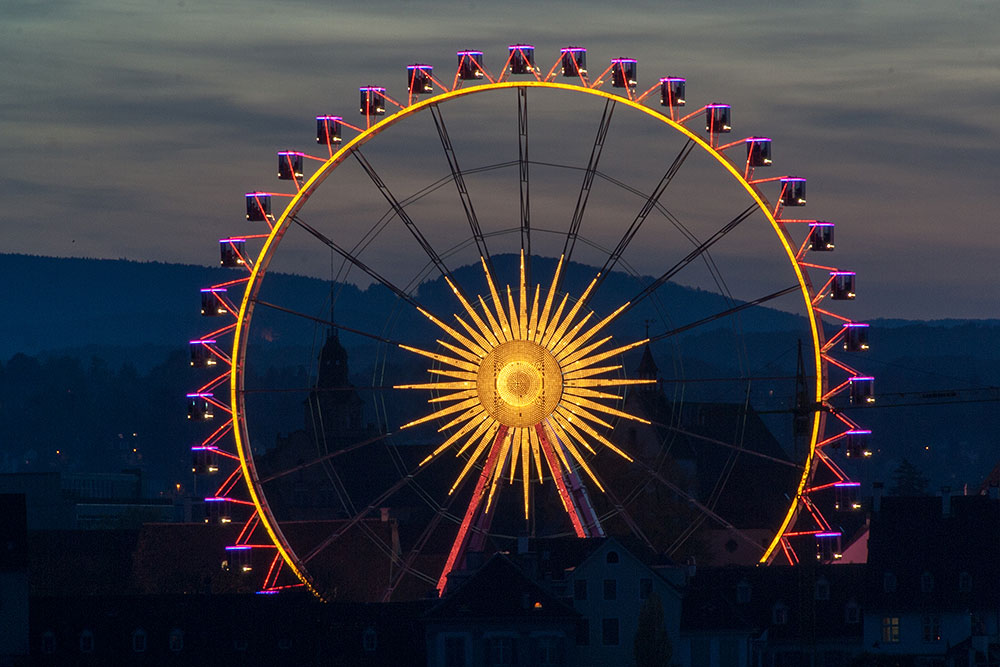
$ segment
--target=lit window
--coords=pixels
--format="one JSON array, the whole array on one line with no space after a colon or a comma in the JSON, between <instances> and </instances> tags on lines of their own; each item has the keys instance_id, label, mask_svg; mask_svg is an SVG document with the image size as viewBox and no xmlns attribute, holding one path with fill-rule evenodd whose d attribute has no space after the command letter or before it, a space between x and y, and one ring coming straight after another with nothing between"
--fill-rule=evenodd
<instances>
[{"instance_id":1,"label":"lit window","mask_svg":"<svg viewBox=\"0 0 1000 667\"><path fill-rule=\"evenodd\" d=\"M921 591L925 593L933 592L934 586L934 580L933 575L929 572L925 571L921 577Z\"/></svg>"},{"instance_id":2,"label":"lit window","mask_svg":"<svg viewBox=\"0 0 1000 667\"><path fill-rule=\"evenodd\" d=\"M923 641L929 643L941 641L941 618L937 615L926 615L922 617L923 635Z\"/></svg>"},{"instance_id":3,"label":"lit window","mask_svg":"<svg viewBox=\"0 0 1000 667\"><path fill-rule=\"evenodd\" d=\"M900 643L900 621L899 617L883 617L882 622L882 628L881 639L882 643Z\"/></svg>"},{"instance_id":4,"label":"lit window","mask_svg":"<svg viewBox=\"0 0 1000 667\"><path fill-rule=\"evenodd\" d=\"M619 618L606 618L602 620L602 643L605 645L619 645Z\"/></svg>"},{"instance_id":5,"label":"lit window","mask_svg":"<svg viewBox=\"0 0 1000 667\"><path fill-rule=\"evenodd\" d=\"M92 653L94 649L94 636L92 632L88 630L84 630L80 635L79 640L80 653Z\"/></svg>"},{"instance_id":6,"label":"lit window","mask_svg":"<svg viewBox=\"0 0 1000 667\"><path fill-rule=\"evenodd\" d=\"M147 639L147 633L142 629L136 629L132 635L132 648L135 653L142 653L146 651Z\"/></svg>"},{"instance_id":7,"label":"lit window","mask_svg":"<svg viewBox=\"0 0 1000 667\"><path fill-rule=\"evenodd\" d=\"M617 596L617 591L616 580L612 579L606 579L603 583L603 596L604 600L615 600Z\"/></svg>"}]
</instances>

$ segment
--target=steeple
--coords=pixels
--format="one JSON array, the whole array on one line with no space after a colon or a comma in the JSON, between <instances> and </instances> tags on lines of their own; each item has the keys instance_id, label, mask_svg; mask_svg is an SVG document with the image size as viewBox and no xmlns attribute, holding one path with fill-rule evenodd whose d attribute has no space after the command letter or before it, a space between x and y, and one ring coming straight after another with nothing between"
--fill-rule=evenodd
<instances>
[{"instance_id":1,"label":"steeple","mask_svg":"<svg viewBox=\"0 0 1000 667\"><path fill-rule=\"evenodd\" d=\"M636 375L638 379L649 380L658 380L658 368L653 358L649 342L643 346L643 354L639 364L636 370ZM644 323L645 325L645 338L649 339L649 325L654 321L646 319Z\"/></svg>"}]
</instances>

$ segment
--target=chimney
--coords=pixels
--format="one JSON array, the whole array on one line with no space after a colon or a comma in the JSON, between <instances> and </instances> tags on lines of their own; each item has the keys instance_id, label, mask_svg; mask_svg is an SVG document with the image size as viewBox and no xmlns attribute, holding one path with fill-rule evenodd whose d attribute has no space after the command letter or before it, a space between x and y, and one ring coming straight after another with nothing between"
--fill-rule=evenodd
<instances>
[{"instance_id":1,"label":"chimney","mask_svg":"<svg viewBox=\"0 0 1000 667\"><path fill-rule=\"evenodd\" d=\"M946 517L951 516L951 488L948 486L941 486L942 508L942 515Z\"/></svg>"},{"instance_id":2,"label":"chimney","mask_svg":"<svg viewBox=\"0 0 1000 667\"><path fill-rule=\"evenodd\" d=\"M872 488L873 488L872 508L872 512L876 514L880 512L884 484L881 482L873 482Z\"/></svg>"}]
</instances>

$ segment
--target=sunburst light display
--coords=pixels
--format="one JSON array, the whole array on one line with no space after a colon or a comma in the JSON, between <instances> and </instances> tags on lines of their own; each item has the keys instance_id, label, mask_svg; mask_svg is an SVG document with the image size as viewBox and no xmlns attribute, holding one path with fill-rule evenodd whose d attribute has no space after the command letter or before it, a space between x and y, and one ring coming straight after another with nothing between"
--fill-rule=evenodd
<instances>
[{"instance_id":1,"label":"sunburst light display","mask_svg":"<svg viewBox=\"0 0 1000 667\"><path fill-rule=\"evenodd\" d=\"M525 518L529 516L532 479L540 484L551 478L578 533L582 531L567 482L581 468L596 488L604 489L584 455L596 453L595 447L604 447L629 461L633 459L598 431L612 426L605 418L616 417L650 423L607 404L623 397L601 389L654 382L611 375L623 366L598 364L646 343L647 339L608 349L611 335L597 335L629 306L627 302L598 322L589 324L594 313L584 307L600 276L594 278L578 300L571 304L567 293L556 302L563 261L561 257L543 301L539 284L530 298L522 252L517 298L508 284L504 299L497 289L486 260L481 258L492 307L478 295L478 310L448 278L448 283L468 318L455 314L460 331L421 309L422 313L452 339L436 341L449 354L400 345L405 349L438 362L429 372L444 379L428 383L397 385L397 389L429 390L436 393L428 402L439 409L402 426L406 428L430 421L449 418L437 431L448 436L419 464L424 466L450 448L467 459L448 493L453 493L477 464L482 468L472 502L474 507L485 500L485 512L489 512L500 481L521 482Z\"/></svg>"}]
</instances>

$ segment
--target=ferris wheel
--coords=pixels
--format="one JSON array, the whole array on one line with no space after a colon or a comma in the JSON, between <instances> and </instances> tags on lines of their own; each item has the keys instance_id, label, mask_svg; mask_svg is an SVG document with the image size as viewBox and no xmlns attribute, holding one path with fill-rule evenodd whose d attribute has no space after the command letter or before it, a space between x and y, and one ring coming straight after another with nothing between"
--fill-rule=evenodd
<instances>
[{"instance_id":1,"label":"ferris wheel","mask_svg":"<svg viewBox=\"0 0 1000 667\"><path fill-rule=\"evenodd\" d=\"M217 372L189 396L188 418L219 425L192 450L194 473L225 478L207 500L208 520L242 524L229 556L243 571L263 571L262 591L302 585L323 598L396 599L443 591L452 572L472 566L475 554L515 548L520 538L563 539L612 536L649 553L711 560L719 545L762 563L837 559L843 547L837 512L859 510L858 489L843 460L867 458L869 433L846 413L874 400L873 381L842 360L868 348L867 325L830 312L825 302L854 300L855 274L815 260L834 250L834 223L786 214L805 205L806 178L771 174L771 139L753 135L731 142L731 106L712 102L689 111L685 78L666 75L641 88L636 59L615 57L597 77L588 73L586 48L563 47L549 71L536 66L533 46L514 43L496 74L487 69L482 50L458 50L456 69L442 78L426 63L407 66L405 96L396 101L383 86L360 86L359 124L328 114L315 116L318 153L278 150L276 174L287 190L246 192L246 218L254 233L220 240L221 265L238 270L231 280L202 289L202 313L224 323L190 344L192 366ZM287 274L329 275L329 279L293 282Z\"/></svg>"}]
</instances>

